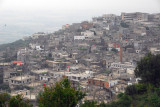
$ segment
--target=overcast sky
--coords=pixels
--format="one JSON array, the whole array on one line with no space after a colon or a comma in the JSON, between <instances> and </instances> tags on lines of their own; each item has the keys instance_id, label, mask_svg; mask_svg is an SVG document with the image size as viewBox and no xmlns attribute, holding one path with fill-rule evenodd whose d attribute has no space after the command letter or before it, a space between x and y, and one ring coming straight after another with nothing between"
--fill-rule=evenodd
<instances>
[{"instance_id":1,"label":"overcast sky","mask_svg":"<svg viewBox=\"0 0 160 107\"><path fill-rule=\"evenodd\" d=\"M91 20L92 17L99 16L103 14L107 14L111 13L119 15L123 12L139 12L156 13L160 13L160 0L0 0L0 43L2 43L11 42L24 36L26 36L30 35L35 32L41 31L48 32L52 32L58 29L64 24L84 21L85 20ZM4 27L5 23L8 26Z\"/></svg>"},{"instance_id":2,"label":"overcast sky","mask_svg":"<svg viewBox=\"0 0 160 107\"><path fill-rule=\"evenodd\" d=\"M122 11L131 12L135 11L152 12L159 12L160 10L160 0L0 0L1 2L1 8L0 8L2 11L6 10L25 11L37 11L48 10L54 12L61 12L65 11L68 12L83 11L85 10L86 12L97 11L117 13L120 14L118 13Z\"/></svg>"}]
</instances>

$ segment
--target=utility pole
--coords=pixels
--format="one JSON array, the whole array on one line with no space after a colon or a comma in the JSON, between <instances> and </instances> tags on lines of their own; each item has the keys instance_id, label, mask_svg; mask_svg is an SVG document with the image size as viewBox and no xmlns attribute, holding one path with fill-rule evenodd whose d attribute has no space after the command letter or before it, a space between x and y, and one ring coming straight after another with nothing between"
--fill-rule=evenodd
<instances>
[{"instance_id":1,"label":"utility pole","mask_svg":"<svg viewBox=\"0 0 160 107\"><path fill-rule=\"evenodd\" d=\"M122 56L123 58L122 53L122 47L120 47L120 61L122 64Z\"/></svg>"},{"instance_id":2,"label":"utility pole","mask_svg":"<svg viewBox=\"0 0 160 107\"><path fill-rule=\"evenodd\" d=\"M23 86L22 79L22 64L20 64L20 67L21 71L20 69L21 75L21 88Z\"/></svg>"}]
</instances>

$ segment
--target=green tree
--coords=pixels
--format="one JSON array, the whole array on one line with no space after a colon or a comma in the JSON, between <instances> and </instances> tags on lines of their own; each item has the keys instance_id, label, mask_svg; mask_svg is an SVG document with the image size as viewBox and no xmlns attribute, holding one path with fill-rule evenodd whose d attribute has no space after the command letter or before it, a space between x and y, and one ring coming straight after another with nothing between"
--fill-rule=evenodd
<instances>
[{"instance_id":1,"label":"green tree","mask_svg":"<svg viewBox=\"0 0 160 107\"><path fill-rule=\"evenodd\" d=\"M154 93L153 93L149 96L148 97L148 102L150 106L155 107L160 107L160 98L155 91Z\"/></svg>"},{"instance_id":2,"label":"green tree","mask_svg":"<svg viewBox=\"0 0 160 107\"><path fill-rule=\"evenodd\" d=\"M132 101L131 97L125 94L120 93L122 94L119 95L119 99L116 101L114 101L108 104L104 104L106 105L102 107L131 107L131 103Z\"/></svg>"},{"instance_id":3,"label":"green tree","mask_svg":"<svg viewBox=\"0 0 160 107\"><path fill-rule=\"evenodd\" d=\"M92 101L86 100L85 99L84 104L81 104L80 107L96 107L97 102L96 101Z\"/></svg>"},{"instance_id":4,"label":"green tree","mask_svg":"<svg viewBox=\"0 0 160 107\"><path fill-rule=\"evenodd\" d=\"M146 91L147 93L147 89L150 90L153 88L149 86L151 85L148 84L141 83L133 85L135 86L137 90L137 94L144 94Z\"/></svg>"},{"instance_id":5,"label":"green tree","mask_svg":"<svg viewBox=\"0 0 160 107\"><path fill-rule=\"evenodd\" d=\"M44 91L43 92L39 94L38 99L39 107L75 107L82 98L84 98L85 94L79 90L75 90L75 89L71 87L70 81L66 78L64 79L60 82L56 83L55 87L54 88L52 87L44 87Z\"/></svg>"},{"instance_id":6,"label":"green tree","mask_svg":"<svg viewBox=\"0 0 160 107\"><path fill-rule=\"evenodd\" d=\"M132 99L131 98L131 97L125 94L122 96L121 97L119 100L119 101L116 102L116 105L118 107L130 107ZM113 104L114 106L115 104L115 103ZM111 107L112 107L112 106L111 105Z\"/></svg>"},{"instance_id":7,"label":"green tree","mask_svg":"<svg viewBox=\"0 0 160 107\"><path fill-rule=\"evenodd\" d=\"M107 104L103 103L105 102L100 102L102 103L98 106L101 107L107 107Z\"/></svg>"},{"instance_id":8,"label":"green tree","mask_svg":"<svg viewBox=\"0 0 160 107\"><path fill-rule=\"evenodd\" d=\"M136 77L140 77L142 79L141 82L146 83L150 83L154 85L155 86L156 86L160 85L160 55L154 55L150 53L142 59L137 63L137 68L136 66L135 73Z\"/></svg>"},{"instance_id":9,"label":"green tree","mask_svg":"<svg viewBox=\"0 0 160 107\"><path fill-rule=\"evenodd\" d=\"M136 94L137 94L137 89L135 85L130 85L126 88L125 92L126 94L132 96Z\"/></svg>"},{"instance_id":10,"label":"green tree","mask_svg":"<svg viewBox=\"0 0 160 107\"><path fill-rule=\"evenodd\" d=\"M7 107L7 104L10 98L10 95L7 93L4 93L0 94L0 107Z\"/></svg>"},{"instance_id":11,"label":"green tree","mask_svg":"<svg viewBox=\"0 0 160 107\"><path fill-rule=\"evenodd\" d=\"M29 100L25 100L22 95L18 95L20 94L17 95L12 97L11 98L9 101L9 107L33 107L31 106L33 105L29 104Z\"/></svg>"}]
</instances>

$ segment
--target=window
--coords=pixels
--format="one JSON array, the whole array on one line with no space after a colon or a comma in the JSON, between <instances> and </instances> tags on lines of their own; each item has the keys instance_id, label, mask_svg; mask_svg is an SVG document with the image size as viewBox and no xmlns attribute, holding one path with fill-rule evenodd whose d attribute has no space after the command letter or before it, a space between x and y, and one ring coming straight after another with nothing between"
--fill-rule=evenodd
<instances>
[{"instance_id":1,"label":"window","mask_svg":"<svg viewBox=\"0 0 160 107\"><path fill-rule=\"evenodd\" d=\"M95 81L93 81L93 85L95 85Z\"/></svg>"}]
</instances>

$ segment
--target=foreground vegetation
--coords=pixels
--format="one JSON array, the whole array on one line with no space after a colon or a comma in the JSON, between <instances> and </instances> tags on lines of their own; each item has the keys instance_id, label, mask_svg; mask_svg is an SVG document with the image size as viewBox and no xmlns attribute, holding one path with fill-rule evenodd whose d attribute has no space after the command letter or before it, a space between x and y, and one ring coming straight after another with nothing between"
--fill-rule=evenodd
<instances>
[{"instance_id":1,"label":"foreground vegetation","mask_svg":"<svg viewBox=\"0 0 160 107\"><path fill-rule=\"evenodd\" d=\"M86 93L84 93L79 90L75 90L75 89L71 87L70 81L66 78L65 79L58 83L56 83L55 87L44 87L44 91L40 93L39 94L38 99L39 107L74 107L84 98L85 94Z\"/></svg>"},{"instance_id":2,"label":"foreground vegetation","mask_svg":"<svg viewBox=\"0 0 160 107\"><path fill-rule=\"evenodd\" d=\"M29 104L29 100L24 99L22 95L19 95L11 97L8 93L3 93L1 94L0 95L0 107L33 107L31 106L33 105Z\"/></svg>"}]
</instances>

